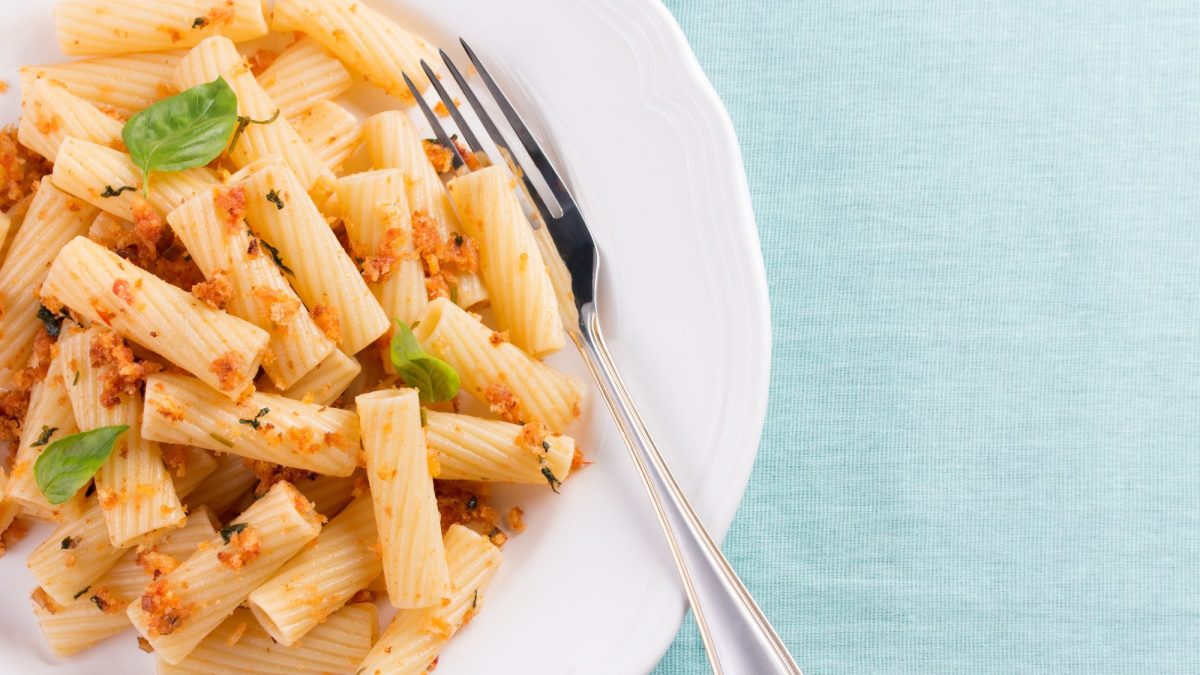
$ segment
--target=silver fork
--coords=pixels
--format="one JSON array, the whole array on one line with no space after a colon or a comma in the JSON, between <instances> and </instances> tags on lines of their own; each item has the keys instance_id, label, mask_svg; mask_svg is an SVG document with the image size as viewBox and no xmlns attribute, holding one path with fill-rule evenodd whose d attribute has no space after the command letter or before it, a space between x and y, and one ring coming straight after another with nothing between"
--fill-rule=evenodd
<instances>
[{"instance_id":1,"label":"silver fork","mask_svg":"<svg viewBox=\"0 0 1200 675\"><path fill-rule=\"evenodd\" d=\"M522 166L466 78L444 51L439 54L485 131L504 157L491 158L495 163L510 162L545 225L570 276L575 310L564 314L565 329L580 351L618 427L649 496L668 543L693 612L714 673L734 675L802 675L781 640L708 533L664 461L629 394L605 345L597 307L596 290L601 258L578 207L562 179L523 121L470 46L460 41L469 59L561 209L561 215L555 216L529 178L529 172ZM430 66L422 60L422 67L472 153L486 152L454 100ZM408 86L440 142L453 150L456 167L468 165L460 151L407 75Z\"/></svg>"}]
</instances>

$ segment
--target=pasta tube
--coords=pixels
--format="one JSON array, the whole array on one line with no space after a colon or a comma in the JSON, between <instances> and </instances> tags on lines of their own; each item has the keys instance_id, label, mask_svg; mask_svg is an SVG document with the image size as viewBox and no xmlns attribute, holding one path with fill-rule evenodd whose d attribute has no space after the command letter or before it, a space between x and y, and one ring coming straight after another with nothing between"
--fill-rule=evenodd
<instances>
[{"instance_id":1,"label":"pasta tube","mask_svg":"<svg viewBox=\"0 0 1200 675\"><path fill-rule=\"evenodd\" d=\"M42 452L54 441L78 432L61 366L64 357L60 348L58 355L53 358L44 379L33 386L26 415L22 424L21 433L7 489L7 500L19 505L26 514L42 519L61 522L77 518L83 510L85 499L83 489L62 504L51 504L38 486L34 474L34 464Z\"/></svg>"},{"instance_id":2,"label":"pasta tube","mask_svg":"<svg viewBox=\"0 0 1200 675\"><path fill-rule=\"evenodd\" d=\"M195 553L178 567L152 582L145 590L140 601L129 604L128 613L133 626L152 644L157 656L171 663L178 663L241 604L251 592L317 535L320 529L320 519L310 504L288 482L280 482L215 537L201 544Z\"/></svg>"},{"instance_id":3,"label":"pasta tube","mask_svg":"<svg viewBox=\"0 0 1200 675\"><path fill-rule=\"evenodd\" d=\"M283 645L292 646L348 601L356 592L366 587L383 569L376 548L377 537L371 497L365 496L357 499L324 527L313 546L306 549L286 564L270 579L251 593L248 599L249 607L259 622L273 638Z\"/></svg>"},{"instance_id":4,"label":"pasta tube","mask_svg":"<svg viewBox=\"0 0 1200 675\"><path fill-rule=\"evenodd\" d=\"M561 349L565 340L556 296L530 225L517 198L513 179L501 166L491 166L456 178L449 183L449 191L464 230L475 239L479 247L481 273L489 291L492 307L501 329L508 331L513 343L536 358Z\"/></svg>"},{"instance_id":5,"label":"pasta tube","mask_svg":"<svg viewBox=\"0 0 1200 675\"><path fill-rule=\"evenodd\" d=\"M20 143L53 162L64 139L68 137L76 138L111 147L123 148L121 137L123 123L105 114L89 102L69 92L62 84L52 80L37 80L23 94L22 114L18 128L18 139Z\"/></svg>"},{"instance_id":6,"label":"pasta tube","mask_svg":"<svg viewBox=\"0 0 1200 675\"><path fill-rule=\"evenodd\" d=\"M126 119L157 101L176 92L173 83L173 73L183 55L181 51L138 53L88 59L65 63L23 67L19 70L22 92L28 91L36 80L51 80L60 82L73 94L89 102L103 111L110 111Z\"/></svg>"},{"instance_id":7,"label":"pasta tube","mask_svg":"<svg viewBox=\"0 0 1200 675\"><path fill-rule=\"evenodd\" d=\"M319 102L333 99L349 90L353 83L350 73L340 61L332 56L317 42L311 38L304 37L286 49L257 78L266 92L279 108L283 116L294 121Z\"/></svg>"},{"instance_id":8,"label":"pasta tube","mask_svg":"<svg viewBox=\"0 0 1200 675\"><path fill-rule=\"evenodd\" d=\"M421 675L436 658L440 650L455 632L477 611L482 600L482 593L495 574L501 561L501 552L484 537L460 525L452 525L445 535L445 551L452 587L447 601L424 609L400 610L356 672L366 675Z\"/></svg>"},{"instance_id":9,"label":"pasta tube","mask_svg":"<svg viewBox=\"0 0 1200 675\"><path fill-rule=\"evenodd\" d=\"M47 269L60 250L74 238L87 232L90 223L97 213L95 209L54 187L49 177L44 177L21 227L17 231L0 271L0 306L4 310L0 317L0 388L7 388L16 372L23 368L31 355L35 336L43 327L36 317L39 303L38 290L46 279Z\"/></svg>"},{"instance_id":10,"label":"pasta tube","mask_svg":"<svg viewBox=\"0 0 1200 675\"><path fill-rule=\"evenodd\" d=\"M431 452L435 453L440 470L438 478L448 480L494 481L515 483L544 484L552 477L557 481L565 480L571 468L575 447L574 439L561 435L547 435L541 440L530 438L519 425L465 415L426 410L426 442Z\"/></svg>"},{"instance_id":11,"label":"pasta tube","mask_svg":"<svg viewBox=\"0 0 1200 675\"><path fill-rule=\"evenodd\" d=\"M236 214L233 219L218 204L245 197L238 188L228 191L210 190L193 198L169 214L167 220L207 279L222 280L229 285L227 311L267 331L271 358L264 361L263 368L278 387L285 388L293 384L323 361L337 347L320 330L284 278L282 272Z\"/></svg>"},{"instance_id":12,"label":"pasta tube","mask_svg":"<svg viewBox=\"0 0 1200 675\"><path fill-rule=\"evenodd\" d=\"M369 602L346 605L308 633L302 642L290 647L277 644L257 622L249 610L240 607L179 663L172 665L159 658L158 675L211 675L215 673L234 675L278 675L352 673L368 652L377 635L377 608Z\"/></svg>"},{"instance_id":13,"label":"pasta tube","mask_svg":"<svg viewBox=\"0 0 1200 675\"><path fill-rule=\"evenodd\" d=\"M583 391L574 379L529 356L513 345L501 340L492 340L492 331L466 312L444 298L432 301L413 332L425 350L450 364L458 372L463 388L481 401L488 403L497 414L511 422L542 422L553 432L561 433L569 423L579 416Z\"/></svg>"},{"instance_id":14,"label":"pasta tube","mask_svg":"<svg viewBox=\"0 0 1200 675\"><path fill-rule=\"evenodd\" d=\"M318 101L304 113L294 119L294 125L298 134L332 171L338 171L346 160L358 147L362 140L362 127L357 117L347 109L331 101Z\"/></svg>"},{"instance_id":15,"label":"pasta tube","mask_svg":"<svg viewBox=\"0 0 1200 675\"><path fill-rule=\"evenodd\" d=\"M118 7L107 0L61 0L55 4L54 19L59 46L66 55L94 55L117 54L140 51L161 51L189 47L212 35L223 35L238 42L265 36L268 30L261 0L123 0Z\"/></svg>"},{"instance_id":16,"label":"pasta tube","mask_svg":"<svg viewBox=\"0 0 1200 675\"><path fill-rule=\"evenodd\" d=\"M440 519L421 424L417 391L413 389L380 391L361 395L356 398L361 427L366 466L382 549L383 567L391 603L398 608L426 607L440 602L449 590L449 579L440 528Z\"/></svg>"},{"instance_id":17,"label":"pasta tube","mask_svg":"<svg viewBox=\"0 0 1200 675\"><path fill-rule=\"evenodd\" d=\"M397 170L380 170L348 176L337 181L336 188L337 201L355 256L363 260L363 274L387 316L400 319L409 325L417 319L428 303L422 264L414 252L411 215L405 194L405 175Z\"/></svg>"},{"instance_id":18,"label":"pasta tube","mask_svg":"<svg viewBox=\"0 0 1200 675\"><path fill-rule=\"evenodd\" d=\"M355 358L336 349L315 368L285 391L283 395L294 399L306 401L320 405L328 405L333 403L359 374L363 368Z\"/></svg>"},{"instance_id":19,"label":"pasta tube","mask_svg":"<svg viewBox=\"0 0 1200 675\"><path fill-rule=\"evenodd\" d=\"M293 272L291 281L298 294L328 335L348 354L357 353L389 329L389 319L363 280L355 264L346 254L322 215L288 167L278 162L270 162L250 173L240 182L247 192L246 219L254 231L278 249L281 259ZM269 199L272 194L284 207Z\"/></svg>"},{"instance_id":20,"label":"pasta tube","mask_svg":"<svg viewBox=\"0 0 1200 675\"><path fill-rule=\"evenodd\" d=\"M202 508L189 515L186 526L166 534L153 545L125 550L121 558L88 588L82 596L68 604L60 605L43 593L34 592L33 610L46 641L56 656L66 657L90 648L97 643L130 627L130 622L125 610L129 603L140 597L145 586L152 581L151 569L162 569L190 556L199 544L212 538L216 533L216 521L209 511Z\"/></svg>"},{"instance_id":21,"label":"pasta tube","mask_svg":"<svg viewBox=\"0 0 1200 675\"><path fill-rule=\"evenodd\" d=\"M359 437L357 421L353 412L305 403L278 395L254 393L238 404L229 400L194 378L166 373L157 373L148 379L146 385L146 409L142 429L143 436L153 440L194 446L335 476L349 476L355 469Z\"/></svg>"},{"instance_id":22,"label":"pasta tube","mask_svg":"<svg viewBox=\"0 0 1200 675\"><path fill-rule=\"evenodd\" d=\"M95 326L87 330L67 336L59 342L61 372L78 373L78 378L67 390L78 428L87 430L124 424L130 428L118 438L108 458L95 474L96 495L104 511L112 546L121 548L143 540L160 530L177 527L185 521L186 516L163 461L158 443L144 439L141 433L142 397L140 393L130 394L115 388L120 376L117 370L121 361L111 356L113 352L124 348L119 338Z\"/></svg>"},{"instance_id":23,"label":"pasta tube","mask_svg":"<svg viewBox=\"0 0 1200 675\"><path fill-rule=\"evenodd\" d=\"M277 0L272 14L271 29L282 32L303 31L323 45L349 67L361 74L367 82L404 101L412 103L412 97L401 76L407 74L422 91L429 83L418 63L422 60L435 64L437 53L425 40L405 30L381 14L354 0Z\"/></svg>"}]
</instances>

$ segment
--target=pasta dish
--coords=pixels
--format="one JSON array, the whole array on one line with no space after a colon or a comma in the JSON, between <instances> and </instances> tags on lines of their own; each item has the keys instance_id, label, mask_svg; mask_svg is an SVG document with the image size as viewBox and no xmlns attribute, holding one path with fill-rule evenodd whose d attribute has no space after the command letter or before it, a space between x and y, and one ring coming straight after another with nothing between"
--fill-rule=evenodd
<instances>
[{"instance_id":1,"label":"pasta dish","mask_svg":"<svg viewBox=\"0 0 1200 675\"><path fill-rule=\"evenodd\" d=\"M21 117L0 136L0 433L11 451L0 471L0 527L11 540L31 518L55 527L26 560L36 580L30 607L52 653L65 659L115 636L154 654L159 673L337 673L390 675L431 671L444 644L483 607L506 540L526 527L520 507L500 508L490 498L492 483L511 483L555 493L586 461L569 433L581 413L583 387L542 360L564 346L563 315L571 306L569 280L509 166L427 139L403 77L428 86L418 62L437 56L430 44L358 0L276 0L269 12L256 0L58 0L53 9L58 42L70 62L27 66L20 71ZM356 110L339 97L360 84L390 96L389 110Z\"/></svg>"}]
</instances>

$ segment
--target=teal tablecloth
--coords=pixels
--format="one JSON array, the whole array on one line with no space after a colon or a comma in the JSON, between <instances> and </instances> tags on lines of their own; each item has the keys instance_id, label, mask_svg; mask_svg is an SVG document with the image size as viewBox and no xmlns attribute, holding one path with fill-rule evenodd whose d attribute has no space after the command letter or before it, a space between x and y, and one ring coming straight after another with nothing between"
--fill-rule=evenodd
<instances>
[{"instance_id":1,"label":"teal tablecloth","mask_svg":"<svg viewBox=\"0 0 1200 675\"><path fill-rule=\"evenodd\" d=\"M1200 4L1194 0L990 0L914 2L887 0L667 0L732 114L743 147L769 276L775 345L768 420L753 478L725 548L809 675L832 673L1200 673ZM690 622L656 672L662 675L705 672L701 647Z\"/></svg>"}]
</instances>

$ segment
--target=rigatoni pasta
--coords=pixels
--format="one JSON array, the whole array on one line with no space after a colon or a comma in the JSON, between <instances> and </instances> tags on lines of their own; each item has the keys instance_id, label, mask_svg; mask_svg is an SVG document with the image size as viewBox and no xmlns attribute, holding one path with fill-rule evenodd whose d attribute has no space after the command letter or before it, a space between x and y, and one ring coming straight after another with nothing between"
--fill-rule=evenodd
<instances>
[{"instance_id":1,"label":"rigatoni pasta","mask_svg":"<svg viewBox=\"0 0 1200 675\"><path fill-rule=\"evenodd\" d=\"M308 633L302 642L291 647L278 644L258 623L247 609L239 608L177 664L173 665L159 659L158 675L210 675L214 673L248 675L276 675L352 673L369 651L377 636L377 608L371 603L354 603L341 608Z\"/></svg>"},{"instance_id":2,"label":"rigatoni pasta","mask_svg":"<svg viewBox=\"0 0 1200 675\"><path fill-rule=\"evenodd\" d=\"M231 401L197 379L175 374L157 373L146 380L146 409L142 429L144 437L157 441L189 445L336 476L349 476L355 469L359 435L357 422L352 412L289 399L279 395L254 393L239 402Z\"/></svg>"},{"instance_id":3,"label":"rigatoni pasta","mask_svg":"<svg viewBox=\"0 0 1200 675\"><path fill-rule=\"evenodd\" d=\"M287 397L321 405L328 405L335 402L362 370L361 364L353 357L335 349L330 355L312 370L283 393Z\"/></svg>"},{"instance_id":4,"label":"rigatoni pasta","mask_svg":"<svg viewBox=\"0 0 1200 675\"><path fill-rule=\"evenodd\" d=\"M236 144L228 152L231 161L240 168L256 161L273 155L281 157L294 172L304 189L315 194L325 194L334 176L326 165L300 137L277 105L253 76L230 40L224 37L212 37L202 41L183 58L176 72L176 84L183 90L223 77L238 95L238 114L262 123L246 125Z\"/></svg>"},{"instance_id":5,"label":"rigatoni pasta","mask_svg":"<svg viewBox=\"0 0 1200 675\"><path fill-rule=\"evenodd\" d=\"M491 304L498 324L509 333L512 343L536 358L562 348L565 340L556 297L529 223L516 196L514 179L501 166L491 166L456 178L449 183L449 192L464 229L479 244L481 273L490 291Z\"/></svg>"},{"instance_id":6,"label":"rigatoni pasta","mask_svg":"<svg viewBox=\"0 0 1200 675\"><path fill-rule=\"evenodd\" d=\"M388 330L389 320L331 229L292 171L281 162L269 162L246 176L239 184L246 190L246 219L254 231L277 248L281 261L292 270L291 281L295 289L328 335L348 354L355 354Z\"/></svg>"},{"instance_id":7,"label":"rigatoni pasta","mask_svg":"<svg viewBox=\"0 0 1200 675\"><path fill-rule=\"evenodd\" d=\"M407 74L423 90L428 81L419 65L420 60L436 63L436 51L423 39L405 30L384 16L355 0L277 0L272 13L271 28L277 32L303 31L319 42L369 83L402 100L411 101L412 97L401 76Z\"/></svg>"},{"instance_id":8,"label":"rigatoni pasta","mask_svg":"<svg viewBox=\"0 0 1200 675\"><path fill-rule=\"evenodd\" d=\"M426 410L426 443L435 456L440 469L438 477L443 479L538 484L546 484L552 476L557 481L565 480L571 468L575 452L575 441L567 436L541 433L515 424L465 415Z\"/></svg>"},{"instance_id":9,"label":"rigatoni pasta","mask_svg":"<svg viewBox=\"0 0 1200 675\"><path fill-rule=\"evenodd\" d=\"M428 303L423 270L414 250L411 213L405 194L405 175L397 170L376 170L339 179L336 185L337 202L353 252L362 263L364 276L387 316L409 323L417 319Z\"/></svg>"},{"instance_id":10,"label":"rigatoni pasta","mask_svg":"<svg viewBox=\"0 0 1200 675\"><path fill-rule=\"evenodd\" d=\"M349 72L338 59L330 55L323 46L311 38L303 37L280 54L257 78L264 89L286 118L296 121L313 106L337 97L349 90L352 85L352 78Z\"/></svg>"},{"instance_id":11,"label":"rigatoni pasta","mask_svg":"<svg viewBox=\"0 0 1200 675\"><path fill-rule=\"evenodd\" d=\"M72 334L60 341L60 373L74 373L71 386L66 387L78 429L86 430L121 425L129 427L117 441L117 445L95 475L96 494L105 515L113 547L124 547L143 540L153 533L182 525L185 514L163 461L159 444L147 440L141 435L142 395L128 392L119 369L127 364L120 357L120 351L125 349L120 338L97 325L84 331Z\"/></svg>"},{"instance_id":12,"label":"rigatoni pasta","mask_svg":"<svg viewBox=\"0 0 1200 675\"><path fill-rule=\"evenodd\" d=\"M451 590L446 602L427 608L400 611L363 662L358 673L365 675L417 675L424 673L443 645L481 606L482 594L497 571L501 560L501 552L484 537L460 525L454 525L446 533L444 543L451 584Z\"/></svg>"},{"instance_id":13,"label":"rigatoni pasta","mask_svg":"<svg viewBox=\"0 0 1200 675\"><path fill-rule=\"evenodd\" d=\"M456 369L466 390L490 406L496 414L511 422L540 422L559 434L580 414L582 391L578 383L571 378L534 359L513 345L503 340L481 322L444 298L430 303L413 332L424 348Z\"/></svg>"},{"instance_id":14,"label":"rigatoni pasta","mask_svg":"<svg viewBox=\"0 0 1200 675\"><path fill-rule=\"evenodd\" d=\"M69 137L93 142L101 145L120 148L123 123L101 111L89 102L71 93L60 83L54 80L36 80L23 94L22 118L18 130L18 140L24 145L51 161L56 161L59 149L64 139Z\"/></svg>"},{"instance_id":15,"label":"rigatoni pasta","mask_svg":"<svg viewBox=\"0 0 1200 675\"><path fill-rule=\"evenodd\" d=\"M211 284L221 284L220 295L230 313L259 327L269 334L269 357L262 365L277 387L287 388L304 376L336 350L336 345L321 332L261 243L249 231L239 215L222 209L219 204L242 199L241 195L215 189L198 195L170 213L167 221Z\"/></svg>"},{"instance_id":16,"label":"rigatoni pasta","mask_svg":"<svg viewBox=\"0 0 1200 675\"><path fill-rule=\"evenodd\" d=\"M0 317L0 388L8 388L16 372L25 366L32 352L34 336L44 328L36 316L39 306L38 289L46 279L47 269L63 247L74 238L86 232L97 210L54 187L47 176L42 181L0 270L0 305L4 310Z\"/></svg>"},{"instance_id":17,"label":"rigatoni pasta","mask_svg":"<svg viewBox=\"0 0 1200 675\"><path fill-rule=\"evenodd\" d=\"M364 496L355 500L323 528L315 543L291 560L270 579L251 593L248 599L248 606L265 630L278 642L287 646L293 646L382 572L383 568L376 545L378 539L371 497Z\"/></svg>"},{"instance_id":18,"label":"rigatoni pasta","mask_svg":"<svg viewBox=\"0 0 1200 675\"><path fill-rule=\"evenodd\" d=\"M359 146L362 140L362 127L357 117L347 109L331 101L320 101L294 119L294 127L303 140L332 171L338 172L346 160Z\"/></svg>"},{"instance_id":19,"label":"rigatoni pasta","mask_svg":"<svg viewBox=\"0 0 1200 675\"><path fill-rule=\"evenodd\" d=\"M37 485L34 474L34 463L50 442L78 432L61 365L64 356L60 348L59 354L54 357L43 380L32 387L28 408L23 422L7 490L7 500L20 506L23 512L33 517L56 522L68 521L77 518L82 512L85 500L83 488L75 496L59 504L51 504Z\"/></svg>"},{"instance_id":20,"label":"rigatoni pasta","mask_svg":"<svg viewBox=\"0 0 1200 675\"><path fill-rule=\"evenodd\" d=\"M129 603L140 598L142 591L153 579L153 575L188 557L200 543L213 538L218 524L207 509L201 508L190 514L186 526L169 532L152 544L143 547L126 549L116 563L91 584L80 597L67 604L59 604L43 593L34 592L33 610L46 641L56 656L65 657L90 648L98 642L126 630L131 624L125 610Z\"/></svg>"},{"instance_id":21,"label":"rigatoni pasta","mask_svg":"<svg viewBox=\"0 0 1200 675\"><path fill-rule=\"evenodd\" d=\"M68 91L106 112L110 111L121 118L127 118L163 98L178 93L173 84L173 73L183 55L180 51L134 53L80 60L66 63L24 67L20 69L20 82L23 92L28 91L35 81L50 80L63 84Z\"/></svg>"},{"instance_id":22,"label":"rigatoni pasta","mask_svg":"<svg viewBox=\"0 0 1200 675\"><path fill-rule=\"evenodd\" d=\"M441 537L438 511L420 417L421 413L416 389L384 390L358 396L356 400L361 425L367 476L370 483L390 603L399 608L426 607L440 602L449 590L449 579Z\"/></svg>"},{"instance_id":23,"label":"rigatoni pasta","mask_svg":"<svg viewBox=\"0 0 1200 675\"><path fill-rule=\"evenodd\" d=\"M178 663L209 633L228 617L251 592L317 535L321 527L319 517L308 502L288 482L279 482L232 523L221 529L220 535L200 544L195 553L173 570L157 578L146 587L140 601L129 605L128 614L135 628L154 648L156 655L170 663Z\"/></svg>"},{"instance_id":24,"label":"rigatoni pasta","mask_svg":"<svg viewBox=\"0 0 1200 675\"><path fill-rule=\"evenodd\" d=\"M205 305L198 299L125 261L106 249L82 237L78 237L62 248L52 265L42 289L43 297L53 298L89 321L101 323L133 341L159 354L229 397L242 397L251 384L269 340L267 333L247 322Z\"/></svg>"},{"instance_id":25,"label":"rigatoni pasta","mask_svg":"<svg viewBox=\"0 0 1200 675\"><path fill-rule=\"evenodd\" d=\"M118 7L105 0L61 0L55 4L54 18L59 47L67 55L92 55L121 54L133 51L160 51L189 47L210 36L221 35L240 41L263 37L268 31L261 0L123 0Z\"/></svg>"}]
</instances>

